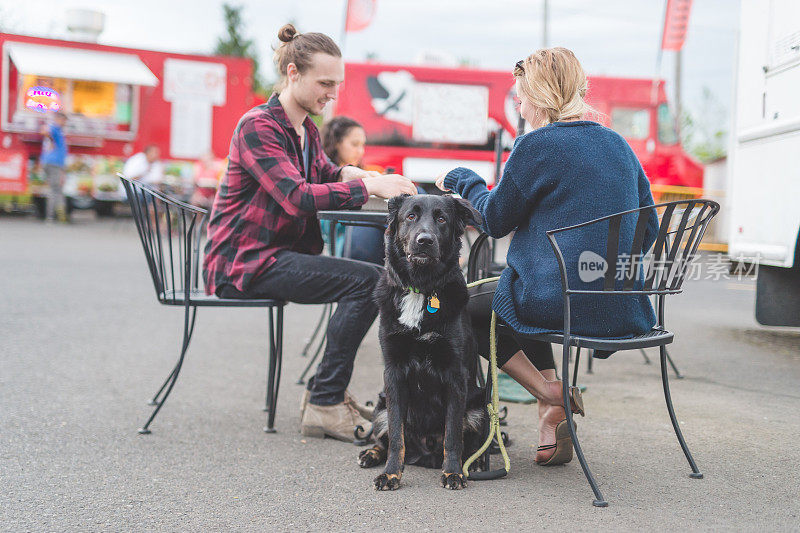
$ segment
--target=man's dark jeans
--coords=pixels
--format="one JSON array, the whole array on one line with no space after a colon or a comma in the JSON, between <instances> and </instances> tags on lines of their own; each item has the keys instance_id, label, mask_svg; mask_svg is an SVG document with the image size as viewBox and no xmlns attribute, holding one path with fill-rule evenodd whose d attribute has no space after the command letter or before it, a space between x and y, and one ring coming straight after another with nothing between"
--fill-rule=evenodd
<instances>
[{"instance_id":1,"label":"man's dark jeans","mask_svg":"<svg viewBox=\"0 0 800 533\"><path fill-rule=\"evenodd\" d=\"M383 270L380 266L364 262L327 256L303 254L291 251L282 251L277 254L275 263L251 283L246 295L229 285L223 285L218 292L218 296L226 298L269 298L304 304L313 304L339 302L327 327L327 345L322 359L310 384L311 390L310 402L317 405L334 405L344 401L344 392L350 381L357 349L378 314L378 308L373 299L373 291Z\"/></svg>"}]
</instances>

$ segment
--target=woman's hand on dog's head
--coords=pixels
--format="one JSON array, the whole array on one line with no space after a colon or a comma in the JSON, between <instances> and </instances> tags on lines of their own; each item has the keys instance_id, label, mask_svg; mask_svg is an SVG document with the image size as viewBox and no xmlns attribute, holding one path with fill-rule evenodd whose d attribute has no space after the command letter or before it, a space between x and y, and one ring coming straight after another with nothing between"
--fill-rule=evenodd
<instances>
[{"instance_id":1,"label":"woman's hand on dog's head","mask_svg":"<svg viewBox=\"0 0 800 533\"><path fill-rule=\"evenodd\" d=\"M444 181L448 173L449 172L444 172L437 177L435 183L436 187L438 188L444 192L453 192L449 189L447 189L444 185Z\"/></svg>"},{"instance_id":2,"label":"woman's hand on dog's head","mask_svg":"<svg viewBox=\"0 0 800 533\"><path fill-rule=\"evenodd\" d=\"M387 175L372 176L362 179L365 185L369 194L384 198L390 198L404 194L408 194L413 195L417 194L417 188L410 179L398 174L385 174Z\"/></svg>"}]
</instances>

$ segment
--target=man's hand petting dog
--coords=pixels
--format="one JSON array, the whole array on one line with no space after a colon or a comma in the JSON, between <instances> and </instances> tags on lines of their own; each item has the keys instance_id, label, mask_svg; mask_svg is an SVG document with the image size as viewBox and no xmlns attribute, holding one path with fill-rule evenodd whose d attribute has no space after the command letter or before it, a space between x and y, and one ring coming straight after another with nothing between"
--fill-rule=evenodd
<instances>
[{"instance_id":1,"label":"man's hand petting dog","mask_svg":"<svg viewBox=\"0 0 800 533\"><path fill-rule=\"evenodd\" d=\"M359 454L358 462L363 469L385 463L384 472L373 480L376 490L395 490L400 487L405 464L441 469L440 486L453 490L466 487L466 477L462 473L462 462L478 449L482 441L481 430L485 421L484 391L478 386L477 375L478 361L477 348L466 306L469 297L459 262L462 235L467 225L481 223L481 215L466 201L449 195L394 196L389 202L388 226L386 236L386 268L376 288L375 296L380 308L379 336L384 357L384 387L373 414L373 432L377 444Z\"/></svg>"},{"instance_id":2,"label":"man's hand petting dog","mask_svg":"<svg viewBox=\"0 0 800 533\"><path fill-rule=\"evenodd\" d=\"M416 186L407 178L398 174L388 174L384 175L371 176L363 178L363 181L367 190L368 194L377 196L386 199L405 194L415 195L417 192Z\"/></svg>"}]
</instances>

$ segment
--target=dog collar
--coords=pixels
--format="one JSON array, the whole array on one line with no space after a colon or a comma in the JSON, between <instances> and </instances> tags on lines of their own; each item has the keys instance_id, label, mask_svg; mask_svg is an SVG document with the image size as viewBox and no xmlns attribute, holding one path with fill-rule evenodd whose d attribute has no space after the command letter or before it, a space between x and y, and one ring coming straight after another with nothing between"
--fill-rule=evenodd
<instances>
[{"instance_id":1,"label":"dog collar","mask_svg":"<svg viewBox=\"0 0 800 533\"><path fill-rule=\"evenodd\" d=\"M434 314L439 311L440 305L440 301L436 292L435 292L427 298L426 310L430 313ZM420 294L422 292L418 289L413 287L408 287L408 291L414 293Z\"/></svg>"}]
</instances>

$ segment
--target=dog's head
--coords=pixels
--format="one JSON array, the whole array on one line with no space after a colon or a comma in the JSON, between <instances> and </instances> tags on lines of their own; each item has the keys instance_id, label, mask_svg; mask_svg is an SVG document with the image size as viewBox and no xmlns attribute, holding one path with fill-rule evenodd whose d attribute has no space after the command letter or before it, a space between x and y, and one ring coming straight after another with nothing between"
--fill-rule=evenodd
<instances>
[{"instance_id":1,"label":"dog's head","mask_svg":"<svg viewBox=\"0 0 800 533\"><path fill-rule=\"evenodd\" d=\"M472 207L468 201L447 195L442 196L432 195L403 195L392 198L389 202L389 214L387 232L387 258L405 259L412 270L426 269L457 262L461 240L466 225L471 224L477 225L483 222L480 213Z\"/></svg>"}]
</instances>

